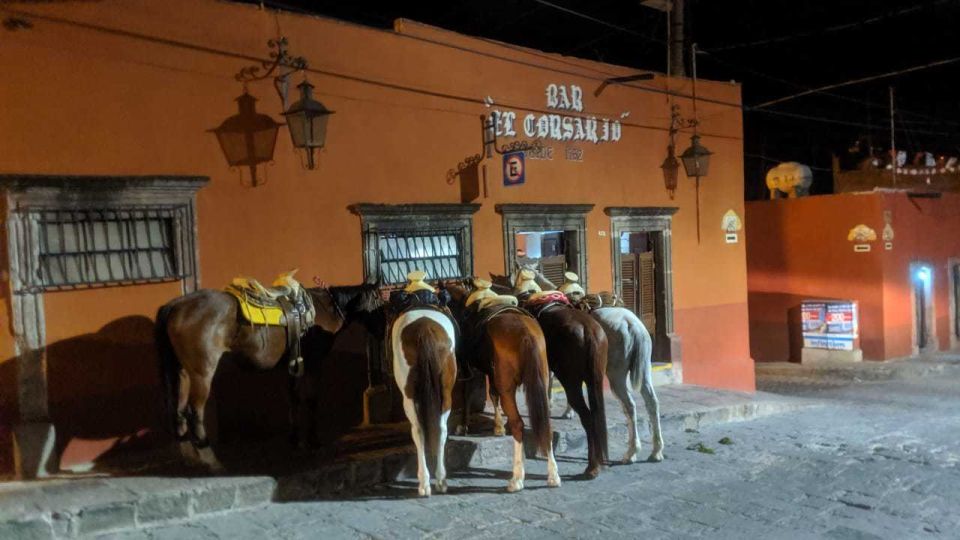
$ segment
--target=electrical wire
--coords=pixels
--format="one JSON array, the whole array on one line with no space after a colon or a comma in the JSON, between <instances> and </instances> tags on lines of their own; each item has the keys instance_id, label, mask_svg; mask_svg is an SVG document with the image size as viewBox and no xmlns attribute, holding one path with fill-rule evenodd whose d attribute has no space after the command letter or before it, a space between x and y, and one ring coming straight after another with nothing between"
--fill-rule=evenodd
<instances>
[{"instance_id":1,"label":"electrical wire","mask_svg":"<svg viewBox=\"0 0 960 540\"><path fill-rule=\"evenodd\" d=\"M954 2L957 0L938 0L929 2L921 3L893 12L874 16L849 23L843 23L814 30L810 30L788 35L728 45L712 46L710 51L719 52L737 49L784 42L799 38L809 37L820 34L831 33L876 23L887 19L904 15L930 7Z\"/></svg>"}]
</instances>

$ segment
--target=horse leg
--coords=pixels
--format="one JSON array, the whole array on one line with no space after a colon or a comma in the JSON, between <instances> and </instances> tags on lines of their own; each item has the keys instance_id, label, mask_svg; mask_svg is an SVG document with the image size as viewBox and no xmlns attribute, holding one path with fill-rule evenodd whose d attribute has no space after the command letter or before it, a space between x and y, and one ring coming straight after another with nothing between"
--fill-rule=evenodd
<instances>
[{"instance_id":1,"label":"horse leg","mask_svg":"<svg viewBox=\"0 0 960 540\"><path fill-rule=\"evenodd\" d=\"M189 398L190 406L194 412L194 434L196 439L194 444L201 461L208 466L210 470L215 472L224 470L211 449L205 426L205 408L209 395L213 374L212 373L195 373L191 375Z\"/></svg>"},{"instance_id":2,"label":"horse leg","mask_svg":"<svg viewBox=\"0 0 960 540\"><path fill-rule=\"evenodd\" d=\"M470 414L469 407L471 395L470 394L470 383L473 379L472 377L463 381L462 390L463 407L461 424L456 428L456 434L463 436L467 435L469 431L469 424Z\"/></svg>"},{"instance_id":3,"label":"horse leg","mask_svg":"<svg viewBox=\"0 0 960 540\"><path fill-rule=\"evenodd\" d=\"M418 492L421 497L429 497L431 494L429 471L427 465L425 451L425 442L422 428L421 428L413 399L404 397L404 409L411 426L411 435L417 450L417 456L418 470L417 474L419 487Z\"/></svg>"},{"instance_id":4,"label":"horse leg","mask_svg":"<svg viewBox=\"0 0 960 540\"><path fill-rule=\"evenodd\" d=\"M191 427L188 421L188 401L190 389L190 378L185 369L181 368L179 372L179 390L177 398L176 423L176 434L178 439L182 441L189 439Z\"/></svg>"},{"instance_id":5,"label":"horse leg","mask_svg":"<svg viewBox=\"0 0 960 540\"><path fill-rule=\"evenodd\" d=\"M501 397L491 379L489 386L490 388L490 396L494 411L494 427L493 431L495 436L504 436L506 433L504 425L503 414L501 406Z\"/></svg>"},{"instance_id":6,"label":"horse leg","mask_svg":"<svg viewBox=\"0 0 960 540\"><path fill-rule=\"evenodd\" d=\"M551 372L549 379L548 395L549 401L551 408L554 403L555 399L554 382L555 375ZM574 414L572 409L568 401L563 413L560 416L560 418L565 419L572 419Z\"/></svg>"},{"instance_id":7,"label":"horse leg","mask_svg":"<svg viewBox=\"0 0 960 540\"><path fill-rule=\"evenodd\" d=\"M654 462L659 462L663 460L663 450L664 444L661 430L659 410L659 402L654 389L652 379L652 369L648 360L644 365L645 376L640 390L648 414L652 439L652 451L648 460Z\"/></svg>"},{"instance_id":8,"label":"horse leg","mask_svg":"<svg viewBox=\"0 0 960 540\"><path fill-rule=\"evenodd\" d=\"M504 411L508 418L508 423L514 442L513 471L513 475L507 486L507 492L515 492L524 489L525 472L524 467L523 436L524 423L518 409L516 401L515 389L501 393L501 400Z\"/></svg>"},{"instance_id":9,"label":"horse leg","mask_svg":"<svg viewBox=\"0 0 960 540\"><path fill-rule=\"evenodd\" d=\"M447 492L447 476L445 466L445 447L448 431L448 421L451 410L441 413L439 431L440 437L436 459L436 488L437 492L442 494Z\"/></svg>"},{"instance_id":10,"label":"horse leg","mask_svg":"<svg viewBox=\"0 0 960 540\"><path fill-rule=\"evenodd\" d=\"M628 440L628 444L627 451L621 461L624 463L634 463L640 447L638 422L636 403L628 386L627 374L619 373L607 374L611 390L620 402L627 420Z\"/></svg>"},{"instance_id":11,"label":"horse leg","mask_svg":"<svg viewBox=\"0 0 960 540\"><path fill-rule=\"evenodd\" d=\"M582 384L582 380L576 379L573 381L560 380L567 396L567 401L580 418L581 424L585 431L588 444L588 465L584 472L585 475L591 478L598 476L602 467L599 443L594 434L592 419L590 412L583 395Z\"/></svg>"}]
</instances>

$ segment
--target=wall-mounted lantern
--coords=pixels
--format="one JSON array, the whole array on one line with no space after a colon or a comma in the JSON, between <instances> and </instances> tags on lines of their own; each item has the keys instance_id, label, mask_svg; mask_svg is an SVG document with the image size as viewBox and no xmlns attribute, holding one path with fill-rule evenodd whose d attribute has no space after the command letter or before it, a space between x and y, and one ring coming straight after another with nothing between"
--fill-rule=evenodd
<instances>
[{"instance_id":1,"label":"wall-mounted lantern","mask_svg":"<svg viewBox=\"0 0 960 540\"><path fill-rule=\"evenodd\" d=\"M313 86L306 80L299 85L300 99L288 107L287 93L290 75L307 67L306 58L292 56L287 52L287 38L281 37L267 42L271 49L269 61L263 61L260 66L246 66L235 75L235 79L244 84L244 94L238 100L241 112L225 121L214 131L230 166L250 166L252 187L261 184L256 178L256 165L272 159L276 141L277 128L281 125L268 116L256 113L253 105L256 100L246 92L248 83L271 78L282 103L282 113L286 118L292 141L296 148L306 150L306 168L315 169L314 151L324 147L329 116L334 113L312 97ZM261 69L266 71L261 75Z\"/></svg>"},{"instance_id":2,"label":"wall-mounted lantern","mask_svg":"<svg viewBox=\"0 0 960 540\"><path fill-rule=\"evenodd\" d=\"M305 80L298 85L302 97L283 113L287 120L287 124L294 147L306 150L307 169L315 169L314 150L323 148L325 144L327 125L330 115L335 113L329 110L312 96L313 85Z\"/></svg>"},{"instance_id":3,"label":"wall-mounted lantern","mask_svg":"<svg viewBox=\"0 0 960 540\"><path fill-rule=\"evenodd\" d=\"M209 130L215 134L228 163L232 167L248 166L250 170L252 187L259 184L256 173L256 165L272 160L274 152L278 129L282 124L277 123L270 116L258 113L255 108L256 98L245 92L236 99L238 106L238 113L224 120L217 128Z\"/></svg>"},{"instance_id":4,"label":"wall-mounted lantern","mask_svg":"<svg viewBox=\"0 0 960 540\"><path fill-rule=\"evenodd\" d=\"M707 148L700 144L700 137L695 133L691 138L691 146L686 149L681 156L685 172L688 177L694 177L699 181L700 177L708 175L711 152Z\"/></svg>"}]
</instances>

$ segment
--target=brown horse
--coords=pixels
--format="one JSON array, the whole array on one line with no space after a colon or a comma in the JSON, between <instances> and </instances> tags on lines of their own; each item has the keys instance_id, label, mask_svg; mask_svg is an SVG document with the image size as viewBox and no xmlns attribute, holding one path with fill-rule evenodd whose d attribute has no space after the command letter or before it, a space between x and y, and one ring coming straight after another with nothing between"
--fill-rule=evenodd
<instances>
[{"instance_id":1,"label":"brown horse","mask_svg":"<svg viewBox=\"0 0 960 540\"><path fill-rule=\"evenodd\" d=\"M514 440L513 475L506 488L510 492L522 490L524 486L523 420L519 412L516 400L516 389L523 384L532 429L538 450L548 461L548 486L559 487L561 483L552 447L552 434L547 388L549 372L545 339L539 324L533 317L517 308L507 308L489 314L475 309L478 303L465 306L470 291L462 285L450 282L441 284L451 295L451 308L461 327L462 334L458 355L463 355L460 361L467 362L485 372L490 382L490 395L494 406L496 434L503 435L500 403L508 418L508 425ZM469 420L468 404L469 400L465 398L463 423L465 430Z\"/></svg>"},{"instance_id":2,"label":"brown horse","mask_svg":"<svg viewBox=\"0 0 960 540\"><path fill-rule=\"evenodd\" d=\"M597 476L607 460L608 442L604 400L603 385L608 353L608 341L602 327L587 313L568 306L560 305L541 310L536 315L546 339L547 351L550 368L563 387L570 405L577 414L586 433L588 444L588 465L583 474L592 478ZM499 291L515 288L521 276L499 276L491 273L494 289ZM583 395L584 383L587 387L587 400Z\"/></svg>"},{"instance_id":3,"label":"brown horse","mask_svg":"<svg viewBox=\"0 0 960 540\"><path fill-rule=\"evenodd\" d=\"M264 370L273 369L284 356L287 345L286 327L253 325L242 319L237 299L225 291L202 289L170 301L158 310L155 331L168 414L173 423L174 434L182 442L190 440L206 464L215 469L220 467L209 448L204 412L217 366L223 358L230 356L255 369ZM374 312L380 304L375 284L365 286L302 289L312 304L305 315L306 321L329 333L337 333L351 315Z\"/></svg>"}]
</instances>

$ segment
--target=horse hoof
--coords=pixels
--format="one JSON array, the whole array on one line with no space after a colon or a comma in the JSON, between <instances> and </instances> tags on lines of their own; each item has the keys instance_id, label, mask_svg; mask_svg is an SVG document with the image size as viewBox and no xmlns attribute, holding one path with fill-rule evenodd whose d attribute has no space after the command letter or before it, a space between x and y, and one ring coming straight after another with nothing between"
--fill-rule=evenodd
<instances>
[{"instance_id":1,"label":"horse hoof","mask_svg":"<svg viewBox=\"0 0 960 540\"><path fill-rule=\"evenodd\" d=\"M651 462L662 462L664 458L662 450L653 453L649 456L648 461Z\"/></svg>"},{"instance_id":2,"label":"horse hoof","mask_svg":"<svg viewBox=\"0 0 960 540\"><path fill-rule=\"evenodd\" d=\"M629 464L636 463L637 459L636 456L636 452L629 452L622 458L621 463L624 464Z\"/></svg>"},{"instance_id":3,"label":"horse hoof","mask_svg":"<svg viewBox=\"0 0 960 540\"><path fill-rule=\"evenodd\" d=\"M574 413L572 409L568 409L559 417L562 419L573 419L574 417Z\"/></svg>"},{"instance_id":4,"label":"horse hoof","mask_svg":"<svg viewBox=\"0 0 960 540\"><path fill-rule=\"evenodd\" d=\"M447 481L444 479L445 480L437 481L436 485L436 489L437 493L443 494L447 493L448 489Z\"/></svg>"},{"instance_id":5,"label":"horse hoof","mask_svg":"<svg viewBox=\"0 0 960 540\"><path fill-rule=\"evenodd\" d=\"M507 492L512 493L520 491L524 489L523 480L510 480L507 487Z\"/></svg>"},{"instance_id":6,"label":"horse hoof","mask_svg":"<svg viewBox=\"0 0 960 540\"><path fill-rule=\"evenodd\" d=\"M420 497L430 497L431 495L431 489L429 485L427 485L419 488L418 492Z\"/></svg>"},{"instance_id":7,"label":"horse hoof","mask_svg":"<svg viewBox=\"0 0 960 540\"><path fill-rule=\"evenodd\" d=\"M468 434L468 430L466 426L462 425L458 425L456 429L455 434L458 436L465 436Z\"/></svg>"},{"instance_id":8,"label":"horse hoof","mask_svg":"<svg viewBox=\"0 0 960 540\"><path fill-rule=\"evenodd\" d=\"M589 466L584 472L584 476L590 479L594 479L598 477L601 471L602 467L598 465L594 466Z\"/></svg>"},{"instance_id":9,"label":"horse hoof","mask_svg":"<svg viewBox=\"0 0 960 540\"><path fill-rule=\"evenodd\" d=\"M506 432L504 427L500 426L496 426L494 429L494 435L500 437L506 436Z\"/></svg>"},{"instance_id":10,"label":"horse hoof","mask_svg":"<svg viewBox=\"0 0 960 540\"><path fill-rule=\"evenodd\" d=\"M559 475L553 475L548 478L547 483L548 487L557 488L561 487L561 480Z\"/></svg>"}]
</instances>

